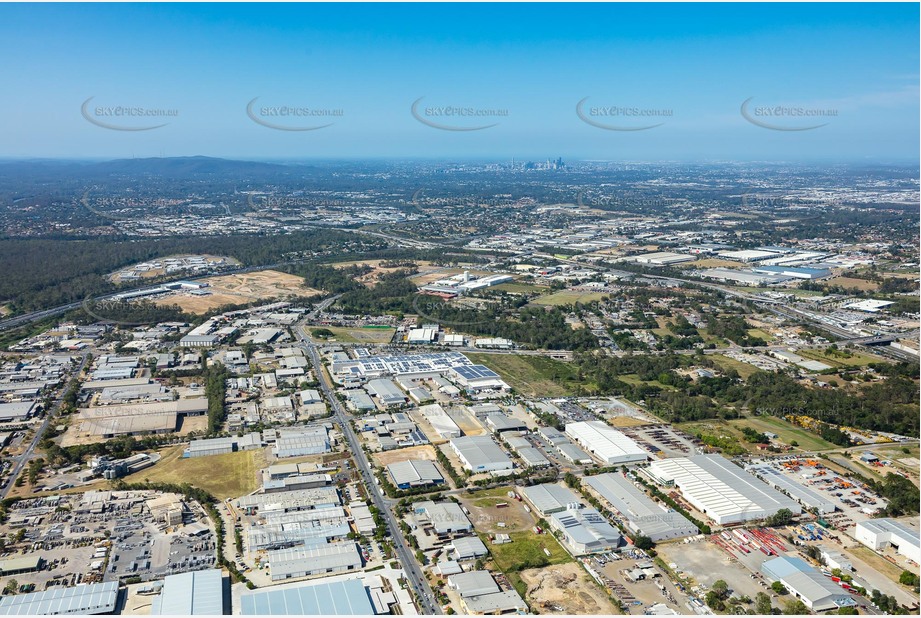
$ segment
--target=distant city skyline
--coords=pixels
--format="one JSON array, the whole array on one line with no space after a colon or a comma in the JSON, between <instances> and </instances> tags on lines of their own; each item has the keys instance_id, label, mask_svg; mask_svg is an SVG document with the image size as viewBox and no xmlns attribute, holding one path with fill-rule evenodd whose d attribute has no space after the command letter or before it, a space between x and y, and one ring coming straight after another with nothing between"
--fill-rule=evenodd
<instances>
[{"instance_id":1,"label":"distant city skyline","mask_svg":"<svg viewBox=\"0 0 921 618\"><path fill-rule=\"evenodd\" d=\"M917 4L658 4L654 5L544 4L251 5L243 4L85 5L0 4L0 48L6 61L0 71L6 93L0 100L0 158L94 159L193 156L254 160L416 159L490 161L550 159L667 162L798 162L915 163L919 152L919 18Z\"/></svg>"}]
</instances>

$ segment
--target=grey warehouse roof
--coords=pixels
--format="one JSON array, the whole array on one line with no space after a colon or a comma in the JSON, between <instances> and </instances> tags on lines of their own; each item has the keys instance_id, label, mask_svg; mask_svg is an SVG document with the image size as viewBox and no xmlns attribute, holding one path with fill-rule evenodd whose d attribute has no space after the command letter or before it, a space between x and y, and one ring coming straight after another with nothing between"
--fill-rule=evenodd
<instances>
[{"instance_id":1,"label":"grey warehouse roof","mask_svg":"<svg viewBox=\"0 0 921 618\"><path fill-rule=\"evenodd\" d=\"M360 579L347 579L349 580L317 584L309 584L293 587L281 587L241 594L241 615L374 615L374 609L369 593Z\"/></svg>"},{"instance_id":2,"label":"grey warehouse roof","mask_svg":"<svg viewBox=\"0 0 921 618\"><path fill-rule=\"evenodd\" d=\"M444 481L443 475L438 470L434 463L427 460L408 460L406 461L394 463L387 466L388 471L397 485L408 484L414 485L435 483Z\"/></svg>"},{"instance_id":3,"label":"grey warehouse roof","mask_svg":"<svg viewBox=\"0 0 921 618\"><path fill-rule=\"evenodd\" d=\"M118 581L95 584L84 584L67 588L53 587L44 591L18 595L7 595L0 597L0 615L31 615L76 614L87 615L109 613L114 611L118 595Z\"/></svg>"},{"instance_id":4,"label":"grey warehouse roof","mask_svg":"<svg viewBox=\"0 0 921 618\"><path fill-rule=\"evenodd\" d=\"M151 615L223 615L223 591L222 572L218 568L209 570L198 571L166 576L161 594L152 601Z\"/></svg>"},{"instance_id":5,"label":"grey warehouse roof","mask_svg":"<svg viewBox=\"0 0 921 618\"><path fill-rule=\"evenodd\" d=\"M541 514L548 514L566 510L568 504L576 503L580 503L578 496L569 489L556 484L547 483L547 484L536 485L522 488L521 492L534 506Z\"/></svg>"},{"instance_id":6,"label":"grey warehouse roof","mask_svg":"<svg viewBox=\"0 0 921 618\"><path fill-rule=\"evenodd\" d=\"M585 482L627 519L628 525L634 532L646 536L655 541L695 535L699 533L698 528L678 512L663 509L621 474L607 473L585 478Z\"/></svg>"}]
</instances>

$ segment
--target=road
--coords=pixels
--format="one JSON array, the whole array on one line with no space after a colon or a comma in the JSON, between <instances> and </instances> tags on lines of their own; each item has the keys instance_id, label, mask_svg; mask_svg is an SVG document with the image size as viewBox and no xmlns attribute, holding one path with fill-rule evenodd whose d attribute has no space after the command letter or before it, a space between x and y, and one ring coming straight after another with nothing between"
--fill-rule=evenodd
<instances>
[{"instance_id":1,"label":"road","mask_svg":"<svg viewBox=\"0 0 921 618\"><path fill-rule=\"evenodd\" d=\"M65 384L49 409L44 411L44 419L27 448L19 457L13 458L17 462L13 469L11 474L6 483L0 492L0 499L5 499L11 490L15 481L32 457L37 446L51 422L59 413L71 376L80 376L88 360L88 354L84 354L77 369L70 373L65 380Z\"/></svg>"},{"instance_id":2,"label":"road","mask_svg":"<svg viewBox=\"0 0 921 618\"><path fill-rule=\"evenodd\" d=\"M374 504L384 518L400 563L414 592L423 614L442 614L441 608L434 600L434 595L417 562L413 553L406 543L389 503L381 494L374 478L370 464L352 427L349 414L335 395L335 390L323 368L320 357L315 345L305 336L302 321L294 330L301 346L310 358L322 390L333 409L335 417L341 427L351 452L358 465L363 481ZM332 304L339 297L333 297L322 302L305 318L307 322Z\"/></svg>"}]
</instances>

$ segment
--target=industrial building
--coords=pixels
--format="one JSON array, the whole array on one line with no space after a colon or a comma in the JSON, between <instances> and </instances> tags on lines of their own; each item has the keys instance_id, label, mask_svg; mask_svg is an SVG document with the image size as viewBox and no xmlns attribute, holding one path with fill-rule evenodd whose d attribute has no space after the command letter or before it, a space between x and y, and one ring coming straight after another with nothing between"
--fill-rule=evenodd
<instances>
[{"instance_id":1,"label":"industrial building","mask_svg":"<svg viewBox=\"0 0 921 618\"><path fill-rule=\"evenodd\" d=\"M819 514L827 514L834 513L837 507L831 500L801 484L791 480L780 471L767 464L762 464L745 468L773 487L791 496L803 506L809 509L816 509Z\"/></svg>"},{"instance_id":2,"label":"industrial building","mask_svg":"<svg viewBox=\"0 0 921 618\"><path fill-rule=\"evenodd\" d=\"M237 507L249 515L262 511L280 511L284 512L317 509L341 505L338 490L334 487L320 487L318 488L266 494L252 494L240 497L236 502Z\"/></svg>"},{"instance_id":3,"label":"industrial building","mask_svg":"<svg viewBox=\"0 0 921 618\"><path fill-rule=\"evenodd\" d=\"M647 458L646 451L630 438L621 432L600 421L589 421L566 424L565 433L586 451L607 465L615 465L644 462Z\"/></svg>"},{"instance_id":4,"label":"industrial building","mask_svg":"<svg viewBox=\"0 0 921 618\"><path fill-rule=\"evenodd\" d=\"M357 412L376 411L376 406L367 392L362 389L351 389L346 391L346 395L349 405Z\"/></svg>"},{"instance_id":5,"label":"industrial building","mask_svg":"<svg viewBox=\"0 0 921 618\"><path fill-rule=\"evenodd\" d=\"M592 508L571 508L550 515L549 522L552 529L561 533L563 544L574 556L579 556L589 554L614 550L621 544L623 537L598 511Z\"/></svg>"},{"instance_id":6,"label":"industrial building","mask_svg":"<svg viewBox=\"0 0 921 618\"><path fill-rule=\"evenodd\" d=\"M363 564L360 551L354 542L344 542L298 548L271 551L267 554L272 582L315 575L359 570Z\"/></svg>"},{"instance_id":7,"label":"industrial building","mask_svg":"<svg viewBox=\"0 0 921 618\"><path fill-rule=\"evenodd\" d=\"M722 268L713 268L700 271L701 276L719 281L750 286L769 285L783 282L788 280L792 277L776 275L762 274L758 274L750 270L741 270Z\"/></svg>"},{"instance_id":8,"label":"industrial building","mask_svg":"<svg viewBox=\"0 0 921 618\"><path fill-rule=\"evenodd\" d=\"M483 365L458 365L450 368L449 373L456 382L460 385L471 391L486 390L499 390L506 391L511 388L502 380L498 374L487 367Z\"/></svg>"},{"instance_id":9,"label":"industrial building","mask_svg":"<svg viewBox=\"0 0 921 618\"><path fill-rule=\"evenodd\" d=\"M119 595L119 581L111 581L97 584L82 584L71 587L61 587L55 586L43 591L23 594L0 596L0 615L93 615L114 613Z\"/></svg>"},{"instance_id":10,"label":"industrial building","mask_svg":"<svg viewBox=\"0 0 921 618\"><path fill-rule=\"evenodd\" d=\"M766 518L783 509L788 509L795 515L801 514L802 510L798 502L779 492L719 455L698 455L694 456L653 461L645 471L653 480L663 485L677 487L688 502L718 524L727 525Z\"/></svg>"},{"instance_id":11,"label":"industrial building","mask_svg":"<svg viewBox=\"0 0 921 618\"><path fill-rule=\"evenodd\" d=\"M297 547L315 547L346 539L351 529L343 507L337 506L314 509L288 512L270 511L263 513L265 523L251 526L247 533L247 545L251 551L273 550Z\"/></svg>"},{"instance_id":12,"label":"industrial building","mask_svg":"<svg viewBox=\"0 0 921 618\"><path fill-rule=\"evenodd\" d=\"M524 422L502 413L487 414L485 421L487 426L493 433L500 434L509 432L520 433L527 430L527 426Z\"/></svg>"},{"instance_id":13,"label":"industrial building","mask_svg":"<svg viewBox=\"0 0 921 618\"><path fill-rule=\"evenodd\" d=\"M165 578L161 593L153 599L150 615L162 615L185 616L200 615L215 616L224 614L223 576L220 568L169 575Z\"/></svg>"},{"instance_id":14,"label":"industrial building","mask_svg":"<svg viewBox=\"0 0 921 618\"><path fill-rule=\"evenodd\" d=\"M294 587L273 587L261 590L243 592L240 598L241 615L286 615L299 616L312 615L316 616L373 615L377 613L371 599L369 591L361 580L357 578L324 583L309 583Z\"/></svg>"},{"instance_id":15,"label":"industrial building","mask_svg":"<svg viewBox=\"0 0 921 618\"><path fill-rule=\"evenodd\" d=\"M764 274L808 280L815 280L825 278L831 276L832 272L828 269L786 266L776 265L762 266L751 268L752 272L760 274Z\"/></svg>"},{"instance_id":16,"label":"industrial building","mask_svg":"<svg viewBox=\"0 0 921 618\"><path fill-rule=\"evenodd\" d=\"M13 575L41 570L45 564L45 560L38 554L27 554L29 555L11 557L6 559L0 560L0 577L5 577Z\"/></svg>"},{"instance_id":17,"label":"industrial building","mask_svg":"<svg viewBox=\"0 0 921 618\"><path fill-rule=\"evenodd\" d=\"M716 255L724 259L741 262L755 262L774 257L778 257L779 253L774 251L758 250L733 250L720 252Z\"/></svg>"},{"instance_id":18,"label":"industrial building","mask_svg":"<svg viewBox=\"0 0 921 618\"><path fill-rule=\"evenodd\" d=\"M323 426L313 426L309 427L293 427L279 428L276 433L275 446L273 450L274 455L278 458L296 457L326 453L330 451L331 447L327 428Z\"/></svg>"},{"instance_id":19,"label":"industrial building","mask_svg":"<svg viewBox=\"0 0 921 618\"><path fill-rule=\"evenodd\" d=\"M439 537L458 534L467 534L473 530L473 526L459 505L453 502L444 502L438 503L431 501L427 501L414 504L415 520L425 526L431 526Z\"/></svg>"},{"instance_id":20,"label":"industrial building","mask_svg":"<svg viewBox=\"0 0 921 618\"><path fill-rule=\"evenodd\" d=\"M636 263L658 265L662 266L688 262L697 260L695 255L680 254L671 252L655 252L641 255L638 255L633 258Z\"/></svg>"},{"instance_id":21,"label":"industrial building","mask_svg":"<svg viewBox=\"0 0 921 618\"><path fill-rule=\"evenodd\" d=\"M561 485L549 483L539 485L527 486L520 489L519 492L541 516L545 516L564 511L572 504L581 504L578 496L568 488Z\"/></svg>"},{"instance_id":22,"label":"industrial building","mask_svg":"<svg viewBox=\"0 0 921 618\"><path fill-rule=\"evenodd\" d=\"M444 484L444 477L432 461L424 460L408 460L401 462L397 462L387 466L387 470L395 485L400 489L407 489L415 487L423 487Z\"/></svg>"},{"instance_id":23,"label":"industrial building","mask_svg":"<svg viewBox=\"0 0 921 618\"><path fill-rule=\"evenodd\" d=\"M392 380L380 378L369 381L365 388L369 394L376 398L384 407L401 406L406 403L406 395Z\"/></svg>"},{"instance_id":24,"label":"industrial building","mask_svg":"<svg viewBox=\"0 0 921 618\"><path fill-rule=\"evenodd\" d=\"M904 523L891 518L882 518L859 522L856 526L854 537L860 542L874 550L880 550L892 545L898 554L902 555L917 564L921 562L921 543L918 530L913 529Z\"/></svg>"},{"instance_id":25,"label":"industrial building","mask_svg":"<svg viewBox=\"0 0 921 618\"><path fill-rule=\"evenodd\" d=\"M507 470L513 469L513 462L503 450L487 435L480 436L466 436L450 440L451 449L456 453L464 468L474 473Z\"/></svg>"},{"instance_id":26,"label":"industrial building","mask_svg":"<svg viewBox=\"0 0 921 618\"><path fill-rule=\"evenodd\" d=\"M479 558L488 554L488 550L479 537L475 536L455 538L447 548L454 553L455 560L469 560Z\"/></svg>"},{"instance_id":27,"label":"industrial building","mask_svg":"<svg viewBox=\"0 0 921 618\"><path fill-rule=\"evenodd\" d=\"M622 474L606 473L585 478L584 482L594 490L618 512L623 516L626 525L632 533L648 537L654 542L696 535L700 532L697 527L681 514L656 503Z\"/></svg>"},{"instance_id":28,"label":"industrial building","mask_svg":"<svg viewBox=\"0 0 921 618\"><path fill-rule=\"evenodd\" d=\"M462 436L462 432L456 423L439 404L431 404L419 408L419 411L425 418L436 432L443 438L447 439L458 438Z\"/></svg>"},{"instance_id":29,"label":"industrial building","mask_svg":"<svg viewBox=\"0 0 921 618\"><path fill-rule=\"evenodd\" d=\"M20 401L22 402L0 403L0 422L19 422L29 419L36 404L34 401Z\"/></svg>"},{"instance_id":30,"label":"industrial building","mask_svg":"<svg viewBox=\"0 0 921 618\"><path fill-rule=\"evenodd\" d=\"M856 605L855 599L842 588L823 575L800 558L796 557L780 556L762 563L760 570L769 582L780 581L794 597L798 598L810 609L817 612Z\"/></svg>"},{"instance_id":31,"label":"industrial building","mask_svg":"<svg viewBox=\"0 0 921 618\"><path fill-rule=\"evenodd\" d=\"M222 454L257 449L262 447L262 439L260 434L256 432L252 432L241 437L234 436L222 438L217 438L194 440L191 441L188 448L183 452L183 457L189 458Z\"/></svg>"},{"instance_id":32,"label":"industrial building","mask_svg":"<svg viewBox=\"0 0 921 618\"><path fill-rule=\"evenodd\" d=\"M179 416L200 416L206 414L208 402L205 397L162 402L105 406L79 409L78 416L82 431L98 438L111 438L121 435L139 435L153 433L169 433L176 430Z\"/></svg>"},{"instance_id":33,"label":"industrial building","mask_svg":"<svg viewBox=\"0 0 921 618\"><path fill-rule=\"evenodd\" d=\"M515 590L502 591L489 572L482 570L453 575L448 578L448 585L458 592L466 614L500 614L514 612L521 612L527 610L527 606Z\"/></svg>"}]
</instances>

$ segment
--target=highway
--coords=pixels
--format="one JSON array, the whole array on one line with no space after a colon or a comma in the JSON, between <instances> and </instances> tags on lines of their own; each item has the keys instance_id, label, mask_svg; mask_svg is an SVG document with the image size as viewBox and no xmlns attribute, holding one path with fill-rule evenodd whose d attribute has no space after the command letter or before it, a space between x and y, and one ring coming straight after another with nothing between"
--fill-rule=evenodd
<instances>
[{"instance_id":1,"label":"highway","mask_svg":"<svg viewBox=\"0 0 921 618\"><path fill-rule=\"evenodd\" d=\"M69 373L62 388L50 408L44 411L44 419L27 448L21 455L15 458L16 463L8 480L0 492L0 499L5 499L11 490L15 481L34 454L35 449L53 419L57 417L69 384L71 377L80 375L84 369L88 359L88 355L84 354L79 365L73 372Z\"/></svg>"},{"instance_id":2,"label":"highway","mask_svg":"<svg viewBox=\"0 0 921 618\"><path fill-rule=\"evenodd\" d=\"M389 503L382 495L373 475L370 464L352 427L349 414L335 395L335 390L323 368L319 353L315 346L304 333L304 322L309 321L337 300L338 295L320 303L294 330L301 346L309 356L323 392L333 409L336 418L348 443L349 448L358 465L364 484L376 507L384 518L399 561L416 596L417 601L423 614L442 614L441 608L434 600L434 595L417 562L414 554L406 543Z\"/></svg>"}]
</instances>

